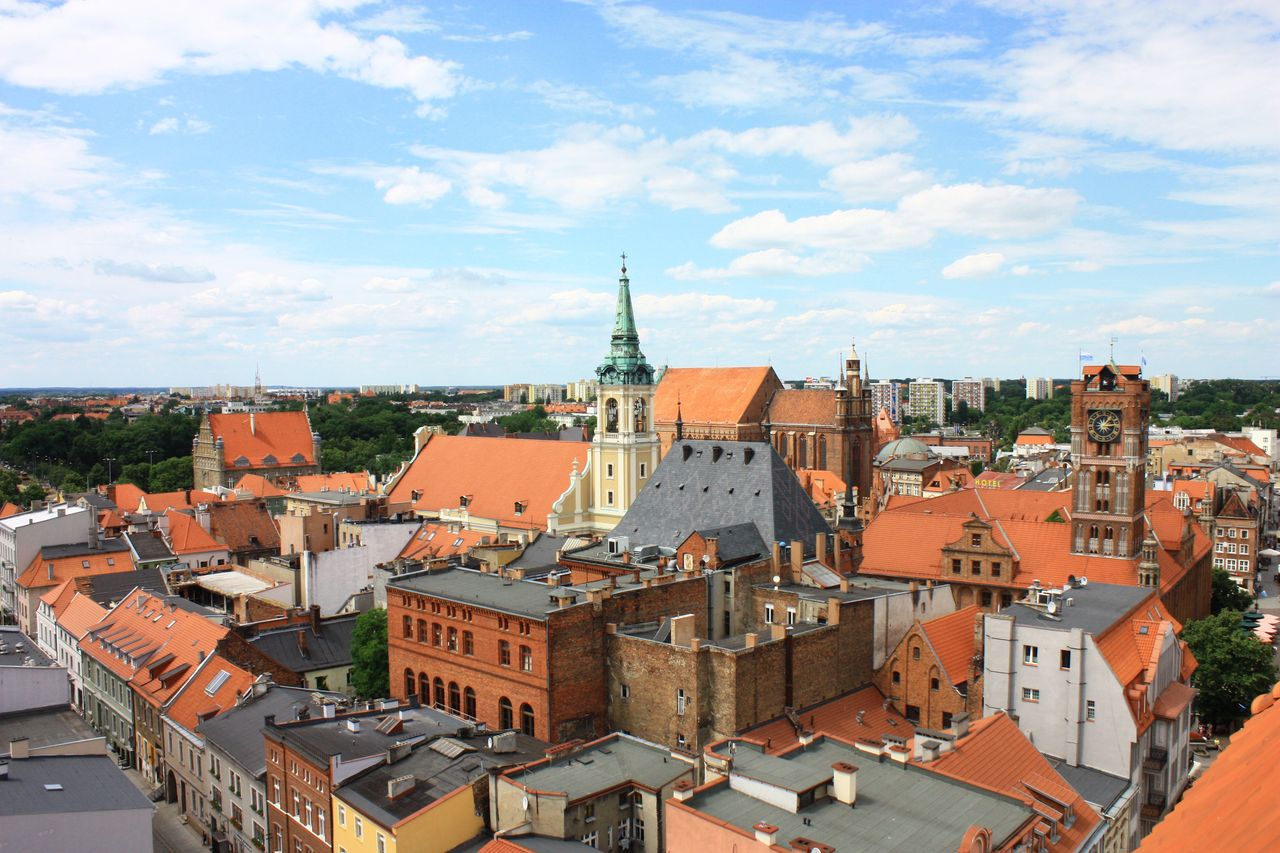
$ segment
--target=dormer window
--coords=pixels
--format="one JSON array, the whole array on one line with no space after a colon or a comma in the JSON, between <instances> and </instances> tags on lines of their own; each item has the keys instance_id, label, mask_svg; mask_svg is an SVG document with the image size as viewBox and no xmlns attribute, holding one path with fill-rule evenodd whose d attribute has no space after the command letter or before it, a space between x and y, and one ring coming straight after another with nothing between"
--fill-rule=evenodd
<instances>
[{"instance_id":1,"label":"dormer window","mask_svg":"<svg viewBox=\"0 0 1280 853\"><path fill-rule=\"evenodd\" d=\"M463 495L459 497L459 507L464 509L468 507L471 500L471 496L467 495Z\"/></svg>"},{"instance_id":2,"label":"dormer window","mask_svg":"<svg viewBox=\"0 0 1280 853\"><path fill-rule=\"evenodd\" d=\"M292 456L290 461L294 464L305 464L305 457L300 453L296 453Z\"/></svg>"},{"instance_id":3,"label":"dormer window","mask_svg":"<svg viewBox=\"0 0 1280 853\"><path fill-rule=\"evenodd\" d=\"M516 501L514 504L514 514L518 517L524 514L527 504L523 501Z\"/></svg>"},{"instance_id":4,"label":"dormer window","mask_svg":"<svg viewBox=\"0 0 1280 853\"><path fill-rule=\"evenodd\" d=\"M263 464L273 466L279 463L277 459L273 454L267 454L263 459Z\"/></svg>"},{"instance_id":5,"label":"dormer window","mask_svg":"<svg viewBox=\"0 0 1280 853\"><path fill-rule=\"evenodd\" d=\"M245 456L241 455L234 460L233 464L237 467L248 467L250 464L250 460Z\"/></svg>"}]
</instances>

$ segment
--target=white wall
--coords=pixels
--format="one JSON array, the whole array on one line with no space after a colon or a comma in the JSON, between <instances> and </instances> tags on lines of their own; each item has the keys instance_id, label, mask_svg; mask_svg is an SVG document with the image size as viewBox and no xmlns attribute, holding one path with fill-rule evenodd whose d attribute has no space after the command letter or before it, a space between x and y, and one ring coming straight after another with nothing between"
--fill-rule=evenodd
<instances>
[{"instance_id":1,"label":"white wall","mask_svg":"<svg viewBox=\"0 0 1280 853\"><path fill-rule=\"evenodd\" d=\"M908 591L883 596L874 600L873 667L878 669L882 666L887 656L899 643L917 619L927 621L954 612L956 608L953 590L949 585L943 584L930 588L922 585L915 594Z\"/></svg>"},{"instance_id":2,"label":"white wall","mask_svg":"<svg viewBox=\"0 0 1280 853\"><path fill-rule=\"evenodd\" d=\"M70 693L67 670L59 666L32 667L16 666L0 666L0 714L43 708L68 704Z\"/></svg>"}]
</instances>

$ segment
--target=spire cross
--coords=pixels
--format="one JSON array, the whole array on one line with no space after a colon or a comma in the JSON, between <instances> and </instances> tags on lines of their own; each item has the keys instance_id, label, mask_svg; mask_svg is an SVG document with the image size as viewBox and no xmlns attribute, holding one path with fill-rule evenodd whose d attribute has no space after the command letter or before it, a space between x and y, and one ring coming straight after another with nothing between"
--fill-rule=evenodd
<instances>
[{"instance_id":1,"label":"spire cross","mask_svg":"<svg viewBox=\"0 0 1280 853\"><path fill-rule=\"evenodd\" d=\"M621 271L625 274L627 270L626 265L627 256L624 251L621 255L622 264Z\"/></svg>"}]
</instances>

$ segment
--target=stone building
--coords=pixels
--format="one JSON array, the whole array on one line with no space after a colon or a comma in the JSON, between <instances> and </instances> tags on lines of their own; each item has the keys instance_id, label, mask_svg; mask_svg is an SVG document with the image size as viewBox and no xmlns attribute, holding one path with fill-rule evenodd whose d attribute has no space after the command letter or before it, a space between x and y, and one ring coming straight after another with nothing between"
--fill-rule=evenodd
<instances>
[{"instance_id":1,"label":"stone building","mask_svg":"<svg viewBox=\"0 0 1280 853\"><path fill-rule=\"evenodd\" d=\"M203 416L197 435L193 441L193 472L195 489L207 489L218 487L232 488L246 474L259 474L274 482L281 482L297 476L320 473L320 438L312 430L307 413L303 411L215 413Z\"/></svg>"}]
</instances>

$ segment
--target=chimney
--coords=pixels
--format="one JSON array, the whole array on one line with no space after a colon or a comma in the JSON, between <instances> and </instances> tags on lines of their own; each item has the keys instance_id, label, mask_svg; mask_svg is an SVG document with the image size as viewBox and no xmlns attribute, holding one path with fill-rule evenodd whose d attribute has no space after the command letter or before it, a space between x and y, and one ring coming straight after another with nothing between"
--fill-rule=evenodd
<instances>
[{"instance_id":1,"label":"chimney","mask_svg":"<svg viewBox=\"0 0 1280 853\"><path fill-rule=\"evenodd\" d=\"M299 651L302 657L309 658L309 647L306 630L302 629L296 633L297 643Z\"/></svg>"},{"instance_id":2,"label":"chimney","mask_svg":"<svg viewBox=\"0 0 1280 853\"><path fill-rule=\"evenodd\" d=\"M321 632L320 605L312 605L309 612L312 632L318 637Z\"/></svg>"},{"instance_id":3,"label":"chimney","mask_svg":"<svg viewBox=\"0 0 1280 853\"><path fill-rule=\"evenodd\" d=\"M772 544L772 566L774 575L781 575L781 543L774 541Z\"/></svg>"},{"instance_id":4,"label":"chimney","mask_svg":"<svg viewBox=\"0 0 1280 853\"><path fill-rule=\"evenodd\" d=\"M826 565L827 555L827 536L821 532L816 535L816 558L819 563Z\"/></svg>"},{"instance_id":5,"label":"chimney","mask_svg":"<svg viewBox=\"0 0 1280 853\"><path fill-rule=\"evenodd\" d=\"M918 755L915 757L922 763L930 763L936 760L939 756L941 749L941 744L935 740L922 740L917 737L917 747Z\"/></svg>"},{"instance_id":6,"label":"chimney","mask_svg":"<svg viewBox=\"0 0 1280 853\"><path fill-rule=\"evenodd\" d=\"M388 799L394 800L401 796L410 792L416 787L417 780L415 776L411 774L389 780L387 783L387 795Z\"/></svg>"},{"instance_id":7,"label":"chimney","mask_svg":"<svg viewBox=\"0 0 1280 853\"><path fill-rule=\"evenodd\" d=\"M845 762L837 762L832 765L832 773L831 796L835 801L851 806L856 805L857 783L856 773L858 769L855 765Z\"/></svg>"},{"instance_id":8,"label":"chimney","mask_svg":"<svg viewBox=\"0 0 1280 853\"><path fill-rule=\"evenodd\" d=\"M791 580L795 583L800 583L803 576L802 568L804 559L803 550L803 544L801 540L792 540L790 550Z\"/></svg>"},{"instance_id":9,"label":"chimney","mask_svg":"<svg viewBox=\"0 0 1280 853\"><path fill-rule=\"evenodd\" d=\"M962 712L953 716L951 730L957 740L964 737L968 734L970 718L968 712Z\"/></svg>"},{"instance_id":10,"label":"chimney","mask_svg":"<svg viewBox=\"0 0 1280 853\"><path fill-rule=\"evenodd\" d=\"M706 555L707 559L706 566L708 570L714 570L719 567L718 546L718 538L713 536L706 539Z\"/></svg>"},{"instance_id":11,"label":"chimney","mask_svg":"<svg viewBox=\"0 0 1280 853\"><path fill-rule=\"evenodd\" d=\"M352 718L346 720L346 727L349 732L354 733L360 733L360 723L359 719Z\"/></svg>"},{"instance_id":12,"label":"chimney","mask_svg":"<svg viewBox=\"0 0 1280 853\"><path fill-rule=\"evenodd\" d=\"M249 421L251 435L256 435L255 424L255 417L254 412L251 411Z\"/></svg>"},{"instance_id":13,"label":"chimney","mask_svg":"<svg viewBox=\"0 0 1280 853\"><path fill-rule=\"evenodd\" d=\"M755 823L753 828L757 842L771 848L776 843L778 827L762 822Z\"/></svg>"},{"instance_id":14,"label":"chimney","mask_svg":"<svg viewBox=\"0 0 1280 853\"><path fill-rule=\"evenodd\" d=\"M333 719L336 715L336 705L327 702L321 706L322 717L326 719Z\"/></svg>"},{"instance_id":15,"label":"chimney","mask_svg":"<svg viewBox=\"0 0 1280 853\"><path fill-rule=\"evenodd\" d=\"M21 760L29 758L29 740L27 736L11 738L9 745L10 758L13 760Z\"/></svg>"},{"instance_id":16,"label":"chimney","mask_svg":"<svg viewBox=\"0 0 1280 853\"><path fill-rule=\"evenodd\" d=\"M100 546L98 536L98 528L96 522L90 524L88 536L88 547L92 550L98 550Z\"/></svg>"},{"instance_id":17,"label":"chimney","mask_svg":"<svg viewBox=\"0 0 1280 853\"><path fill-rule=\"evenodd\" d=\"M673 789L673 794L676 800L681 802L686 801L692 797L695 785L687 779L681 779L674 784Z\"/></svg>"}]
</instances>

